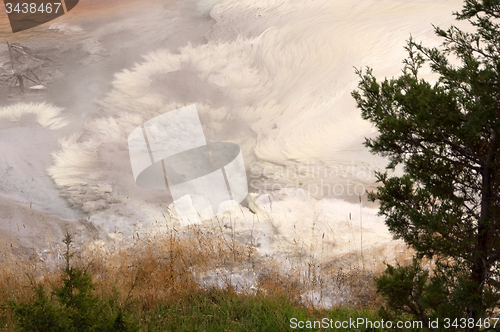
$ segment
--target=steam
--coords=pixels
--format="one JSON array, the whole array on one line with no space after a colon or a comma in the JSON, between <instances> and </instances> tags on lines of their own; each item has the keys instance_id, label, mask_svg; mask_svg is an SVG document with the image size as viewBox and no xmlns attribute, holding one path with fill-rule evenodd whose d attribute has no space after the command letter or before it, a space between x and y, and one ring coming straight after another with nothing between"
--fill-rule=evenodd
<instances>
[{"instance_id":1,"label":"steam","mask_svg":"<svg viewBox=\"0 0 500 332\"><path fill-rule=\"evenodd\" d=\"M128 154L127 139L132 130L155 116L195 103L208 142L233 142L240 146L250 180L257 180L245 208L241 206L221 216L225 220L235 220L241 232L247 232L255 226L261 245L259 251L271 253L284 252L297 239L312 252L316 252L315 239L323 238L331 253L340 254L360 247L355 242L361 229L353 224L360 219L359 204L345 201L354 197L338 196L312 192L311 188L357 185L373 189L375 179L366 170L383 169L386 160L371 155L362 145L364 138L376 134L372 126L362 119L350 94L358 82L353 67L372 66L379 77L398 75L405 52L403 47L410 34L429 45L438 43L431 24L446 25L453 19L451 12L460 8L462 1L348 0L283 1L265 0L198 0L196 4L198 19L208 14L213 20L213 28L205 32L206 43L191 43L187 39L179 49L168 44L168 38L185 34L198 23L171 19L165 24L161 10L149 16L148 29L129 34L136 39L124 41L131 50L136 41L151 40L155 50L144 55L141 61L116 73L108 92L89 113L81 128L59 140L59 149L52 154L53 164L47 170L62 196L75 209L83 211L97 228L104 234L154 232L158 218L176 221L168 192L142 189L135 185ZM39 104L15 104L0 109L0 118L17 119L24 114L36 114L38 123L50 130L62 128L69 123L61 114L62 109L43 103ZM391 237L374 208L362 207L365 249L391 255ZM102 36L89 36L89 45L99 49L91 54L93 61L101 61L104 56L122 58L106 46L106 26L97 30ZM87 25L79 21L78 30L62 23L52 27L68 36L76 33L80 41ZM156 19L166 30L152 31ZM135 19L123 20L141 29ZM303 169L299 174L282 170ZM111 33L118 33L115 25Z\"/></svg>"}]
</instances>

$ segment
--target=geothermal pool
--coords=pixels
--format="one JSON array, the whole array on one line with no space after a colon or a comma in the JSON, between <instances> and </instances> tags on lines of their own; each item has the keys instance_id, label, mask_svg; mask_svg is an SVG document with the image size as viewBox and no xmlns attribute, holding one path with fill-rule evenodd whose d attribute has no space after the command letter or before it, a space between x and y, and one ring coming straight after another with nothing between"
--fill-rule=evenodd
<instances>
[{"instance_id":1,"label":"geothermal pool","mask_svg":"<svg viewBox=\"0 0 500 332\"><path fill-rule=\"evenodd\" d=\"M428 45L439 45L431 24L446 27L455 22L451 12L461 10L462 1L400 0L276 0L109 1L87 0L57 20L12 35L2 3L0 7L0 39L19 46L13 60L19 70L31 70L39 79L43 89L27 89L23 95L17 86L0 85L0 250L20 252L34 249L41 255L67 231L77 232L81 243L124 241L162 231L166 224L177 222L170 191L139 188L134 181L127 144L129 133L143 123L159 115L192 104L196 106L207 142L230 142L240 146L245 165L249 194L242 204L220 215L218 221L238 234L242 241L251 237L261 254L280 256L298 246L310 253L321 252L323 261L363 250L367 261L391 259L402 246L388 232L375 204L367 202L366 191L375 189L375 171L384 169L386 161L370 154L362 144L365 137L377 135L372 126L361 118L351 94L358 82L354 68L372 67L376 76L381 78L399 75L405 55L403 47L410 35ZM11 62L6 44L0 43L0 74L4 80L11 74Z\"/></svg>"}]
</instances>

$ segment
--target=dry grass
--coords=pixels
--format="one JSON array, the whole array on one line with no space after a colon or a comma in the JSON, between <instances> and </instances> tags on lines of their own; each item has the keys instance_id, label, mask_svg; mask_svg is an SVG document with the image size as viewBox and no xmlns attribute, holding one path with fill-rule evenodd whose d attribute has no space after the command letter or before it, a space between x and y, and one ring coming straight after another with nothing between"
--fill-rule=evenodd
<instances>
[{"instance_id":1,"label":"dry grass","mask_svg":"<svg viewBox=\"0 0 500 332\"><path fill-rule=\"evenodd\" d=\"M314 256L307 260L288 258L265 257L258 255L255 247L248 243L241 243L221 229L208 231L199 227L191 227L180 232L171 227L164 234L145 238L136 238L133 243L117 242L112 246L99 241L82 248L73 248L72 265L84 268L92 274L98 297L105 298L111 296L114 290L119 291L119 302L136 305L140 311L148 311L160 304L170 305L186 297L186 295L204 291L204 285L235 289L240 292L274 295L284 295L293 302L303 304L311 308L344 306L360 308L379 308L382 300L376 292L373 277L382 271L383 263L365 270L356 265L346 266L346 261L357 261L359 257L342 257L326 262L315 261ZM30 256L21 257L10 253L1 253L0 262L3 267L0 271L0 300L29 301L33 295L32 282L42 283L49 290L61 284L61 271L35 253ZM55 266L64 267L62 246L53 248L50 255L56 262ZM247 285L237 286L234 275L250 279ZM0 321L10 319L5 309L0 315ZM412 255L403 252L401 262ZM207 278L213 281L207 283Z\"/></svg>"}]
</instances>

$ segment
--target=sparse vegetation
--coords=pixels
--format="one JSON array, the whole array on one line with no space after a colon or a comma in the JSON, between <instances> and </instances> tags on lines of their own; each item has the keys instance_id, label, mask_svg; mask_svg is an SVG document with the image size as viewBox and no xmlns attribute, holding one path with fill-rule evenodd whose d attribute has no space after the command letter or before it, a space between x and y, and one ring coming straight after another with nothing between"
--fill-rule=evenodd
<instances>
[{"instance_id":1,"label":"sparse vegetation","mask_svg":"<svg viewBox=\"0 0 500 332\"><path fill-rule=\"evenodd\" d=\"M104 299L98 298L94 293L94 284L92 280L92 276L85 268L71 266L71 259L73 255L71 250L72 237L68 233L63 241L66 246L64 257L66 264L62 272L60 285L52 285L52 291L48 292L47 287L43 282L38 282L30 278L31 287L33 291L32 299L25 302L21 301L10 300L3 308L13 314L15 323L20 331L45 331L49 332L66 331L132 331L137 330L137 324L127 311L127 307L118 303L118 292L114 289L112 295Z\"/></svg>"},{"instance_id":2,"label":"sparse vegetation","mask_svg":"<svg viewBox=\"0 0 500 332\"><path fill-rule=\"evenodd\" d=\"M310 320L323 318L340 319L362 317L376 320L380 299L375 290L373 272L359 268L347 269L335 265L319 266L315 276L299 270L282 271L273 259L258 258L249 254L249 248L232 241L222 241L217 232L203 232L194 228L183 235L173 230L159 238L144 238L118 249L93 245L85 248L71 248L71 236L66 237L62 248L61 268L55 270L34 256L26 260L3 253L2 261L4 268L0 273L0 331L180 331L289 331L291 318ZM326 286L336 288L339 301L329 310L316 308L313 301L303 295L314 289L314 296L321 296ZM250 288L233 281L228 276L240 273L251 265L260 271ZM213 277L213 271L225 271L218 276L222 283L203 282Z\"/></svg>"}]
</instances>

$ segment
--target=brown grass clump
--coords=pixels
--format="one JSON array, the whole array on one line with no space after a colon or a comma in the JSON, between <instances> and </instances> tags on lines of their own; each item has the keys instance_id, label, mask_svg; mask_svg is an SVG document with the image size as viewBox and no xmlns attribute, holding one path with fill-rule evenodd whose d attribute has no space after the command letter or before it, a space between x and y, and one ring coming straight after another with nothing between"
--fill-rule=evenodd
<instances>
[{"instance_id":1,"label":"brown grass clump","mask_svg":"<svg viewBox=\"0 0 500 332\"><path fill-rule=\"evenodd\" d=\"M179 231L171 226L165 233L143 238L135 237L133 242L117 241L109 245L101 241L95 241L83 248L72 248L73 256L70 265L83 268L92 275L96 295L101 298L108 298L118 292L119 303L135 306L140 311L148 311L160 304L170 305L213 286L244 292L268 295L282 295L296 303L301 303L311 308L345 306L360 308L365 307L381 307L381 299L376 290L373 278L382 271L383 264L365 269L354 263L360 259L354 254L327 260L316 260L312 255L308 258L259 256L252 243L243 243L230 234L224 234L223 229L192 227ZM9 311L1 309L10 300L27 302L33 298L33 284L42 284L48 292L62 283L61 269L65 263L60 246L51 248L50 261L35 253L25 256L5 252L0 255L0 322L12 322ZM234 275L242 279L248 279L251 286L237 287ZM409 254L402 252L399 261L404 261ZM207 284L206 280L216 281Z\"/></svg>"},{"instance_id":2,"label":"brown grass clump","mask_svg":"<svg viewBox=\"0 0 500 332\"><path fill-rule=\"evenodd\" d=\"M197 280L199 275L211 270L220 269L230 269L241 262L244 249L234 245L230 247L217 235L192 228L181 234L174 231L157 237L138 239L129 244L122 242L114 247L92 244L80 250L72 249L73 256L71 260L71 266L83 268L92 275L96 294L102 298L108 298L118 291L120 303L131 303L139 306L141 310L149 310L161 303L167 305L182 299L187 294L192 294L203 290ZM61 269L50 268L36 253L31 256L22 256L5 253L0 258L0 262L3 267L0 271L0 319L9 321L11 317L8 310L1 310L10 300L28 302L32 300L34 295L33 288L34 284L41 284L49 292L62 283ZM59 268L64 266L63 256L59 255Z\"/></svg>"},{"instance_id":3,"label":"brown grass clump","mask_svg":"<svg viewBox=\"0 0 500 332\"><path fill-rule=\"evenodd\" d=\"M95 286L100 292L105 293L115 288L119 291L124 300L130 300L140 303L144 310L148 310L160 303L169 304L183 297L200 289L199 278L206 272L218 269L230 269L243 261L243 254L244 248L235 246L228 247L227 243L221 239L221 235L205 232L197 228L192 228L182 233L172 230L169 234L136 240L133 244L109 251L97 250L85 250L82 254L80 259L88 264L88 270L94 277Z\"/></svg>"}]
</instances>

